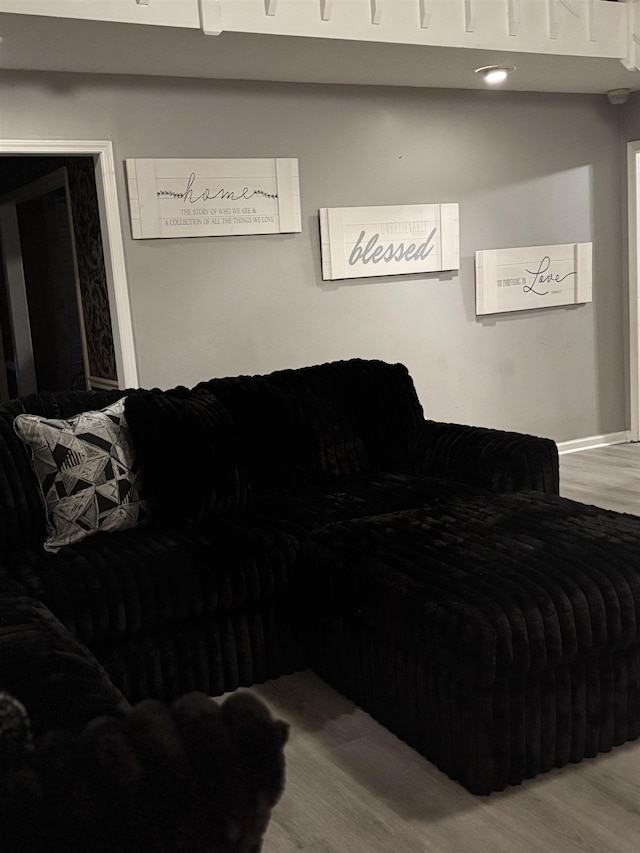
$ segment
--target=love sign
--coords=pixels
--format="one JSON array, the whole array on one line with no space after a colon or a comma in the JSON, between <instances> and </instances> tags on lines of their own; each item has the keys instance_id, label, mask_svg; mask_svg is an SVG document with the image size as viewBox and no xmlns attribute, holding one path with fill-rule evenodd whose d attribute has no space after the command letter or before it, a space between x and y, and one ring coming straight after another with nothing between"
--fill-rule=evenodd
<instances>
[{"instance_id":1,"label":"love sign","mask_svg":"<svg viewBox=\"0 0 640 853\"><path fill-rule=\"evenodd\" d=\"M430 272L457 269L459 264L458 204L451 203L416 205L338 208L320 209L320 218L323 279L329 280Z\"/></svg>"},{"instance_id":2,"label":"love sign","mask_svg":"<svg viewBox=\"0 0 640 853\"><path fill-rule=\"evenodd\" d=\"M484 250L476 252L476 314L481 315L571 304L591 302L592 272L592 243L575 243L569 244L495 250Z\"/></svg>"}]
</instances>

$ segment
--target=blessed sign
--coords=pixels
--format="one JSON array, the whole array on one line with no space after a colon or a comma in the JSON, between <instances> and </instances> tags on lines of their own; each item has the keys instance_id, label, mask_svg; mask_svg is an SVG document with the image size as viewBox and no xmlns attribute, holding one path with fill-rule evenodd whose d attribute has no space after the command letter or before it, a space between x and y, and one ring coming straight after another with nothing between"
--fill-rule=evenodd
<instances>
[{"instance_id":1,"label":"blessed sign","mask_svg":"<svg viewBox=\"0 0 640 853\"><path fill-rule=\"evenodd\" d=\"M480 315L562 305L591 302L592 272L592 243L575 243L569 244L495 250L484 250L476 252L476 314Z\"/></svg>"},{"instance_id":2,"label":"blessed sign","mask_svg":"<svg viewBox=\"0 0 640 853\"><path fill-rule=\"evenodd\" d=\"M134 239L301 232L300 196L297 158L276 158L272 159L130 159L126 162L132 233Z\"/></svg>"},{"instance_id":3,"label":"blessed sign","mask_svg":"<svg viewBox=\"0 0 640 853\"><path fill-rule=\"evenodd\" d=\"M458 204L438 204L320 209L320 217L323 279L329 280L417 273L457 269L459 264Z\"/></svg>"}]
</instances>

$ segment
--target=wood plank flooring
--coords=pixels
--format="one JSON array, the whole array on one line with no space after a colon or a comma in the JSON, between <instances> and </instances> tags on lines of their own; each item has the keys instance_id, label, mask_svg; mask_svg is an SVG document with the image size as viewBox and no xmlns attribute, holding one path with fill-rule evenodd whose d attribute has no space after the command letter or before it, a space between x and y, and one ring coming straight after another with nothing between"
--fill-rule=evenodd
<instances>
[{"instance_id":1,"label":"wood plank flooring","mask_svg":"<svg viewBox=\"0 0 640 853\"><path fill-rule=\"evenodd\" d=\"M640 443L618 445L586 451L565 454L560 457L561 491L562 496L575 500L622 512L640 515Z\"/></svg>"},{"instance_id":2,"label":"wood plank flooring","mask_svg":"<svg viewBox=\"0 0 640 853\"><path fill-rule=\"evenodd\" d=\"M545 774L505 792L482 798L468 793L311 672L284 677L254 688L276 715L292 724L287 753L287 780L285 794L275 810L265 840L264 853L490 853L586 853L638 853L640 849L640 742L625 745L608 754ZM564 497L640 515L640 443L576 453L561 456L561 491Z\"/></svg>"}]
</instances>

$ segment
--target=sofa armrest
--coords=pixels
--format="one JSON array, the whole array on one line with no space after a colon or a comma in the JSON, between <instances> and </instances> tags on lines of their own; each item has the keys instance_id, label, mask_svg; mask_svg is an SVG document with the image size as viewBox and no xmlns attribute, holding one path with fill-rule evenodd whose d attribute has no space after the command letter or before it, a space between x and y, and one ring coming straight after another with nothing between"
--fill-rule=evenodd
<instances>
[{"instance_id":1,"label":"sofa armrest","mask_svg":"<svg viewBox=\"0 0 640 853\"><path fill-rule=\"evenodd\" d=\"M426 475L461 482L495 492L506 492L528 489L555 494L559 494L559 466L557 446L554 441L525 434L480 427L424 421L415 450L414 465L418 472Z\"/></svg>"},{"instance_id":2,"label":"sofa armrest","mask_svg":"<svg viewBox=\"0 0 640 853\"><path fill-rule=\"evenodd\" d=\"M0 690L9 693L26 707L36 736L54 728L79 730L90 720L99 715L120 715L129 708L129 704L91 652L75 639L43 603L29 595L19 583L9 576L4 566L0 565Z\"/></svg>"}]
</instances>

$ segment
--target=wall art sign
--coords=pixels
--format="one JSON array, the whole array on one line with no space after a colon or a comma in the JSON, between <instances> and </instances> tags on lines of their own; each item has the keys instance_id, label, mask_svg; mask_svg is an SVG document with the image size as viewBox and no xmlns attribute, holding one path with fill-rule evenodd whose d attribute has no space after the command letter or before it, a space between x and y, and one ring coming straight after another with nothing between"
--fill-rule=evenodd
<instances>
[{"instance_id":1,"label":"wall art sign","mask_svg":"<svg viewBox=\"0 0 640 853\"><path fill-rule=\"evenodd\" d=\"M592 282L592 242L556 245L481 251L476 252L476 314L479 315L591 302Z\"/></svg>"},{"instance_id":2,"label":"wall art sign","mask_svg":"<svg viewBox=\"0 0 640 853\"><path fill-rule=\"evenodd\" d=\"M293 158L252 159L127 159L126 164L132 235L134 239L283 233L301 231L298 160Z\"/></svg>"},{"instance_id":3,"label":"wall art sign","mask_svg":"<svg viewBox=\"0 0 640 853\"><path fill-rule=\"evenodd\" d=\"M324 208L319 211L320 220L323 280L330 280L431 272L457 269L459 265L459 222L458 203L391 206Z\"/></svg>"}]
</instances>

